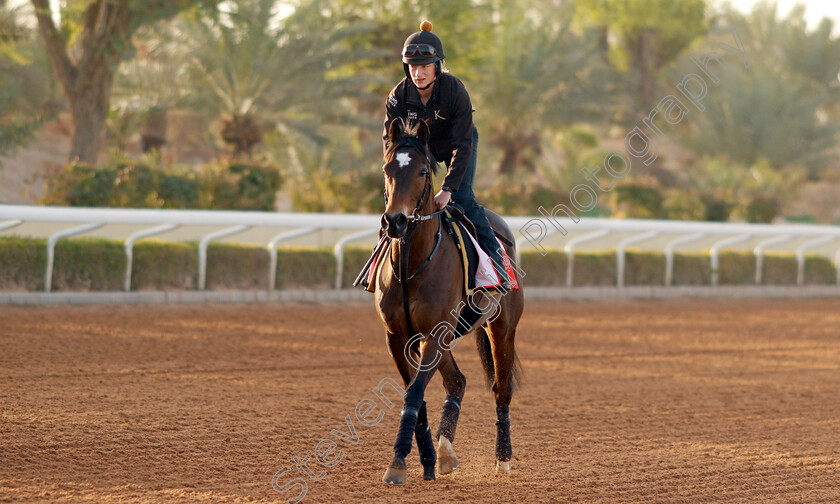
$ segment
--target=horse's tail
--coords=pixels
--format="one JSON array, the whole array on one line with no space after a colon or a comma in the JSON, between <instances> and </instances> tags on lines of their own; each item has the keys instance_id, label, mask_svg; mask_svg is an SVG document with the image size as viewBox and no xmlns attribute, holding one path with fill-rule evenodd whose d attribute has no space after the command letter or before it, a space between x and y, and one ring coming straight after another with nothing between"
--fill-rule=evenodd
<instances>
[{"instance_id":1,"label":"horse's tail","mask_svg":"<svg viewBox=\"0 0 840 504\"><path fill-rule=\"evenodd\" d=\"M476 343L480 359L485 372L485 380L487 388L490 389L495 381L495 368L489 336L483 326L476 329ZM514 389L518 388L522 380L522 370L520 361L518 356L515 352L513 369L511 375L512 385Z\"/></svg>"},{"instance_id":2,"label":"horse's tail","mask_svg":"<svg viewBox=\"0 0 840 504\"><path fill-rule=\"evenodd\" d=\"M476 330L476 343L480 359L485 372L485 380L488 390L491 386L495 379L495 369L489 337L484 327L478 327Z\"/></svg>"}]
</instances>

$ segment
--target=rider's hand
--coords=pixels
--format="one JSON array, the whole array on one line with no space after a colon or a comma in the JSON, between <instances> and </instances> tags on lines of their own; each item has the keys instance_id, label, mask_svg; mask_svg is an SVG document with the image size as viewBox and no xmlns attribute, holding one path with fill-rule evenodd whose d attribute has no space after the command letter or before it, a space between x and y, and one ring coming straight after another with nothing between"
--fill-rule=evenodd
<instances>
[{"instance_id":1,"label":"rider's hand","mask_svg":"<svg viewBox=\"0 0 840 504\"><path fill-rule=\"evenodd\" d=\"M451 197L451 193L445 190L441 190L435 195L434 199L437 209L440 210L444 208L450 201Z\"/></svg>"}]
</instances>

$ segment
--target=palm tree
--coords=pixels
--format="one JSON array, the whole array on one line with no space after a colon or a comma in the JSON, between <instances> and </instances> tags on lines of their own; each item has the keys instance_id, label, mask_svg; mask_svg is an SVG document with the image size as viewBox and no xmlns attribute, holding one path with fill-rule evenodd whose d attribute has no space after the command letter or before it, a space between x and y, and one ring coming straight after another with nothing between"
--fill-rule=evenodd
<instances>
[{"instance_id":1,"label":"palm tree","mask_svg":"<svg viewBox=\"0 0 840 504\"><path fill-rule=\"evenodd\" d=\"M261 141L264 132L271 129L281 132L293 131L312 139L319 139L318 126L324 122L348 120L347 100L364 91L365 77L341 71L344 64L378 54L376 50L348 46L345 42L371 30L370 24L331 18L329 6L324 0L310 0L298 6L292 14L284 18L276 9L274 0L240 0L228 3L231 8L211 18L182 19L172 24L170 34L180 53L184 72L179 83L185 104L222 119L221 138L232 147L234 156L250 156L255 145Z\"/></svg>"},{"instance_id":2,"label":"palm tree","mask_svg":"<svg viewBox=\"0 0 840 504\"><path fill-rule=\"evenodd\" d=\"M682 129L682 142L697 154L704 156L725 155L734 162L749 166L764 158L777 170L796 165L807 166L813 179L834 155L840 123L836 114L837 101L840 96L840 82L837 77L840 66L840 37L832 36L831 23L825 20L813 31L808 30L802 8L793 9L786 17L779 17L775 3L760 2L747 16L732 10L725 12L722 25L714 29L706 46L713 48L719 40L732 44L732 27L736 28L750 61L749 69L739 64L721 76L721 82L711 89L704 103L708 108L693 117L690 129ZM682 70L693 69L688 63ZM697 53L702 54L704 48L698 48Z\"/></svg>"},{"instance_id":3,"label":"palm tree","mask_svg":"<svg viewBox=\"0 0 840 504\"><path fill-rule=\"evenodd\" d=\"M559 11L556 19L536 19L527 12L512 9L501 16L502 21L494 26L492 50L484 52L485 58L481 65L475 85L466 84L473 89L481 131L493 146L501 150L498 172L508 175L521 167L532 171L542 149L545 135L580 122L609 119L611 97L605 67L597 56L597 46L595 38L573 32L568 9Z\"/></svg>"},{"instance_id":4,"label":"palm tree","mask_svg":"<svg viewBox=\"0 0 840 504\"><path fill-rule=\"evenodd\" d=\"M630 111L630 121L636 121L639 114L648 112L658 97L658 82L663 73L683 51L707 32L707 21L705 16L706 0L573 0L577 8L576 14L586 24L599 30L599 42L602 52L616 69L632 79L633 83L630 88L634 103Z\"/></svg>"}]
</instances>

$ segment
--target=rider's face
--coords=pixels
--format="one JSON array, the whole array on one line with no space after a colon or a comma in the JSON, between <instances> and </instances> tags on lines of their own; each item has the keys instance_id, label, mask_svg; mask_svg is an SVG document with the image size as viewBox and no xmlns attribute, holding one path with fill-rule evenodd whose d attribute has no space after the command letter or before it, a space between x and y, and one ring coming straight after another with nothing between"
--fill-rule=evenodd
<instances>
[{"instance_id":1,"label":"rider's face","mask_svg":"<svg viewBox=\"0 0 840 504\"><path fill-rule=\"evenodd\" d=\"M413 83L419 88L421 88L427 85L433 81L435 77L435 67L434 63L423 65L415 65L409 64L409 71Z\"/></svg>"}]
</instances>

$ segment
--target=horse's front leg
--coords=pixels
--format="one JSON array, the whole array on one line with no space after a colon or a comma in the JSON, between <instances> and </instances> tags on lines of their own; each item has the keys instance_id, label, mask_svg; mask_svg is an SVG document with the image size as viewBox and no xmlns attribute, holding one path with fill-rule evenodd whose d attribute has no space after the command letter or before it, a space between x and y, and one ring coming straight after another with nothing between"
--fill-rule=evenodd
<instances>
[{"instance_id":1,"label":"horse's front leg","mask_svg":"<svg viewBox=\"0 0 840 504\"><path fill-rule=\"evenodd\" d=\"M389 467L383 476L383 481L388 484L401 485L406 482L407 474L405 459L411 450L413 438L420 424L425 422L424 434L417 439L425 442L427 433L430 448L434 450L425 412L425 404L423 400L425 389L438 367L443 351L435 338L429 336L421 347L421 355L418 363L415 356L413 360L419 369L408 386L405 395L398 433L395 441L394 448L395 455ZM421 446L421 460L424 465L424 478L429 479L434 479L434 461L431 462L432 477L428 478L428 460L422 460L426 446Z\"/></svg>"},{"instance_id":2,"label":"horse's front leg","mask_svg":"<svg viewBox=\"0 0 840 504\"><path fill-rule=\"evenodd\" d=\"M437 456L432 435L428 421L426 404L424 400L419 411L415 432L415 436L418 448L420 459L424 469L424 480L435 480L435 471ZM416 372L419 366L416 362L417 356L405 351L406 340L389 331L387 335L387 342L391 354L403 380L404 385L407 389L412 379L412 373Z\"/></svg>"}]
</instances>

